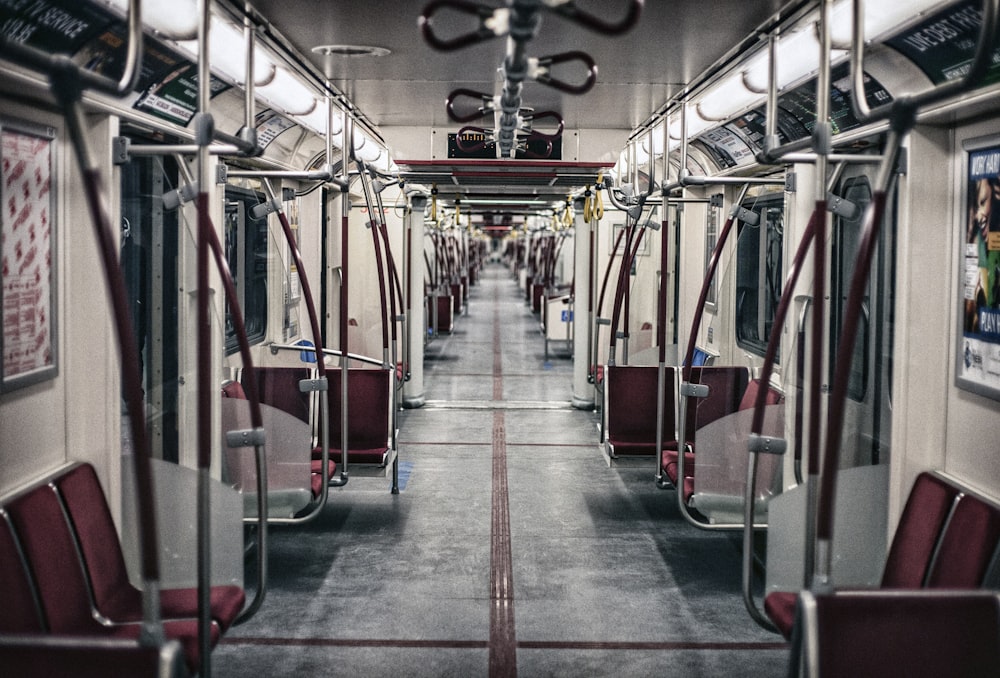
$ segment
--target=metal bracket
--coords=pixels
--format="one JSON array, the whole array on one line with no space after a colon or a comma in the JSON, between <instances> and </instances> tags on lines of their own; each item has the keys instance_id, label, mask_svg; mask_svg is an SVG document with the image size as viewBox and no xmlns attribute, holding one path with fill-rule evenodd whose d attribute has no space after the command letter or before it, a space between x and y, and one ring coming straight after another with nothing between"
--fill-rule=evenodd
<instances>
[{"instance_id":1,"label":"metal bracket","mask_svg":"<svg viewBox=\"0 0 1000 678\"><path fill-rule=\"evenodd\" d=\"M748 450L752 453L762 453L778 455L784 455L787 450L787 441L782 438L777 438L751 433L748 438Z\"/></svg>"},{"instance_id":2,"label":"metal bracket","mask_svg":"<svg viewBox=\"0 0 1000 678\"><path fill-rule=\"evenodd\" d=\"M607 318L597 317L595 321L597 325L611 325L611 320Z\"/></svg>"},{"instance_id":3,"label":"metal bracket","mask_svg":"<svg viewBox=\"0 0 1000 678\"><path fill-rule=\"evenodd\" d=\"M305 392L324 391L328 390L328 380L325 378L320 378L316 379L304 379L299 382L299 388L300 392Z\"/></svg>"},{"instance_id":4,"label":"metal bracket","mask_svg":"<svg viewBox=\"0 0 1000 678\"><path fill-rule=\"evenodd\" d=\"M855 203L832 193L828 192L826 197L827 201L827 209L832 213L847 220L854 220L859 216L860 210L859 206Z\"/></svg>"},{"instance_id":5,"label":"metal bracket","mask_svg":"<svg viewBox=\"0 0 1000 678\"><path fill-rule=\"evenodd\" d=\"M907 175L906 169L908 166L908 149L905 147L900 147L897 152L895 171L896 174Z\"/></svg>"},{"instance_id":6,"label":"metal bracket","mask_svg":"<svg viewBox=\"0 0 1000 678\"><path fill-rule=\"evenodd\" d=\"M785 174L785 182L784 191L791 193L795 193L797 190L797 176L795 172L790 171Z\"/></svg>"},{"instance_id":7,"label":"metal bracket","mask_svg":"<svg viewBox=\"0 0 1000 678\"><path fill-rule=\"evenodd\" d=\"M720 193L715 193L717 194L712 194L709 198L709 206L719 208L723 207L724 201L724 194Z\"/></svg>"},{"instance_id":8,"label":"metal bracket","mask_svg":"<svg viewBox=\"0 0 1000 678\"><path fill-rule=\"evenodd\" d=\"M122 165L130 162L130 148L131 140L123 136L118 136L113 138L112 143L112 160L114 165Z\"/></svg>"},{"instance_id":9,"label":"metal bracket","mask_svg":"<svg viewBox=\"0 0 1000 678\"><path fill-rule=\"evenodd\" d=\"M265 430L262 428L235 430L226 432L226 442L228 447L235 448L261 446L265 444Z\"/></svg>"},{"instance_id":10,"label":"metal bracket","mask_svg":"<svg viewBox=\"0 0 1000 678\"><path fill-rule=\"evenodd\" d=\"M710 387L706 384L695 384L687 382L682 382L680 386L680 395L684 397L707 398L710 392Z\"/></svg>"},{"instance_id":11,"label":"metal bracket","mask_svg":"<svg viewBox=\"0 0 1000 678\"><path fill-rule=\"evenodd\" d=\"M223 163L218 163L216 166L216 184L221 185L228 183L228 166Z\"/></svg>"},{"instance_id":12,"label":"metal bracket","mask_svg":"<svg viewBox=\"0 0 1000 678\"><path fill-rule=\"evenodd\" d=\"M745 223L751 226L755 226L759 224L760 219L760 215L739 205L734 205L731 215L736 219Z\"/></svg>"},{"instance_id":13,"label":"metal bracket","mask_svg":"<svg viewBox=\"0 0 1000 678\"><path fill-rule=\"evenodd\" d=\"M251 209L251 215L256 219L263 218L280 210L281 205L277 198L275 199L254 205Z\"/></svg>"}]
</instances>

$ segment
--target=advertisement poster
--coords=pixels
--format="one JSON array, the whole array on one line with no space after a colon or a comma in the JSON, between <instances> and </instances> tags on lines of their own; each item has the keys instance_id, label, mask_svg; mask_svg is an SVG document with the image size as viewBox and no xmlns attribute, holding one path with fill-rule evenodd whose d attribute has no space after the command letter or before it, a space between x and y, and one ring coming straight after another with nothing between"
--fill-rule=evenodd
<instances>
[{"instance_id":1,"label":"advertisement poster","mask_svg":"<svg viewBox=\"0 0 1000 678\"><path fill-rule=\"evenodd\" d=\"M0 339L2 358L0 365L0 391L8 391L56 376L56 359L54 321L54 285L53 262L54 237L52 184L53 164L53 136L48 129L36 134L5 124L0 129L0 162L2 166L0 233L0 270L3 329Z\"/></svg>"},{"instance_id":2,"label":"advertisement poster","mask_svg":"<svg viewBox=\"0 0 1000 678\"><path fill-rule=\"evenodd\" d=\"M1000 141L994 140L992 145L967 147L967 165L964 184L962 259L959 267L962 302L960 306L961 324L961 339L958 343L957 380L958 386L1000 400Z\"/></svg>"}]
</instances>

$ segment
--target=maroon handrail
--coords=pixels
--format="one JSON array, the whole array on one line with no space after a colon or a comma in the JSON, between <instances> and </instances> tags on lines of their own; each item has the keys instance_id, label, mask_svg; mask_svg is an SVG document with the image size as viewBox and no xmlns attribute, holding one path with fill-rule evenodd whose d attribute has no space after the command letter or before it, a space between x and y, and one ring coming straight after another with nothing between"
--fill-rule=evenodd
<instances>
[{"instance_id":1,"label":"maroon handrail","mask_svg":"<svg viewBox=\"0 0 1000 678\"><path fill-rule=\"evenodd\" d=\"M872 205L866 214L866 225L858 251L857 262L846 302L836 359L833 386L830 396L827 431L827 440L820 483L820 499L817 511L817 539L828 540L832 537L834 494L845 410L845 404L854 347L861 315L861 311L873 256L877 245L886 204L887 195L885 190L876 190L873 196Z\"/></svg>"},{"instance_id":2,"label":"maroon handrail","mask_svg":"<svg viewBox=\"0 0 1000 678\"><path fill-rule=\"evenodd\" d=\"M798 281L806 255L814 239L817 228L817 221L825 219L826 202L821 200L817 202L795 254L785 281L782 295L775 311L771 330L760 374L760 383L766 387L770 382L783 332L784 323L794 295L794 289ZM754 405L754 413L751 426L751 433L759 435L762 431L768 393L767 388L760 388L757 393Z\"/></svg>"},{"instance_id":3,"label":"maroon handrail","mask_svg":"<svg viewBox=\"0 0 1000 678\"><path fill-rule=\"evenodd\" d=\"M707 297L726 242L736 220L734 216L730 216L723 226L711 256L700 293L696 304L684 360L682 367L682 378L684 382L690 382L694 351Z\"/></svg>"}]
</instances>

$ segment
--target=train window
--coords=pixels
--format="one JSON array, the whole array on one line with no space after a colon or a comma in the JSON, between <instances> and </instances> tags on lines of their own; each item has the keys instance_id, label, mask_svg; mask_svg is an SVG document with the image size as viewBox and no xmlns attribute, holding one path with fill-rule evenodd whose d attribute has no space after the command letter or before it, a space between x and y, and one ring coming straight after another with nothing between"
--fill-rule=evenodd
<instances>
[{"instance_id":1,"label":"train window","mask_svg":"<svg viewBox=\"0 0 1000 678\"><path fill-rule=\"evenodd\" d=\"M858 207L851 219L839 215L835 217L833 227L833 302L831 330L832 334L831 351L835 354L841 330L843 313L855 267L855 263L863 227L863 213L873 197L867 176L848 178L842 186L842 197ZM863 401L868 387L871 310L869 300L869 283L858 332L858 338L854 344L848 393L848 397L859 402Z\"/></svg>"},{"instance_id":2,"label":"train window","mask_svg":"<svg viewBox=\"0 0 1000 678\"><path fill-rule=\"evenodd\" d=\"M745 200L742 207L757 212L761 217L759 223L752 226L740 222L737 248L736 277L736 338L739 347L760 356L764 355L782 289L783 224L784 198L782 193L774 193Z\"/></svg>"},{"instance_id":3,"label":"train window","mask_svg":"<svg viewBox=\"0 0 1000 678\"><path fill-rule=\"evenodd\" d=\"M178 458L178 344L178 297L170 291L178 289L179 211L164 209L162 195L176 187L178 170L172 157L139 157L121 166L120 176L121 198L121 261L139 352L144 398L152 413L149 421L150 441L154 457L175 462Z\"/></svg>"},{"instance_id":4,"label":"train window","mask_svg":"<svg viewBox=\"0 0 1000 678\"><path fill-rule=\"evenodd\" d=\"M719 213L721 208L714 205L709 205L707 209L705 240L704 272L707 276L708 269L718 238L718 233ZM713 277L706 297L705 311L714 312L716 308L717 292L717 277Z\"/></svg>"},{"instance_id":5,"label":"train window","mask_svg":"<svg viewBox=\"0 0 1000 678\"><path fill-rule=\"evenodd\" d=\"M251 212L253 207L264 200L264 196L251 189L229 185L225 189L225 251L228 265L234 280L250 344L264 340L267 320L268 230L266 218L254 218ZM226 311L226 351L229 355L239 349L229 307L227 302Z\"/></svg>"}]
</instances>

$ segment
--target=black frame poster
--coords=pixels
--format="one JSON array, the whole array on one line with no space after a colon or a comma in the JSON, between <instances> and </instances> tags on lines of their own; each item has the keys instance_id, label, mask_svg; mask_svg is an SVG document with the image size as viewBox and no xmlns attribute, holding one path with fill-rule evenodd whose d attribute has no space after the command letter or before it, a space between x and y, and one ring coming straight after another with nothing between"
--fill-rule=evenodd
<instances>
[{"instance_id":1,"label":"black frame poster","mask_svg":"<svg viewBox=\"0 0 1000 678\"><path fill-rule=\"evenodd\" d=\"M1000 138L992 137L987 139L971 140L963 144L966 162L963 176L959 276L960 301L959 306L959 340L956 347L956 386L1000 401Z\"/></svg>"}]
</instances>

